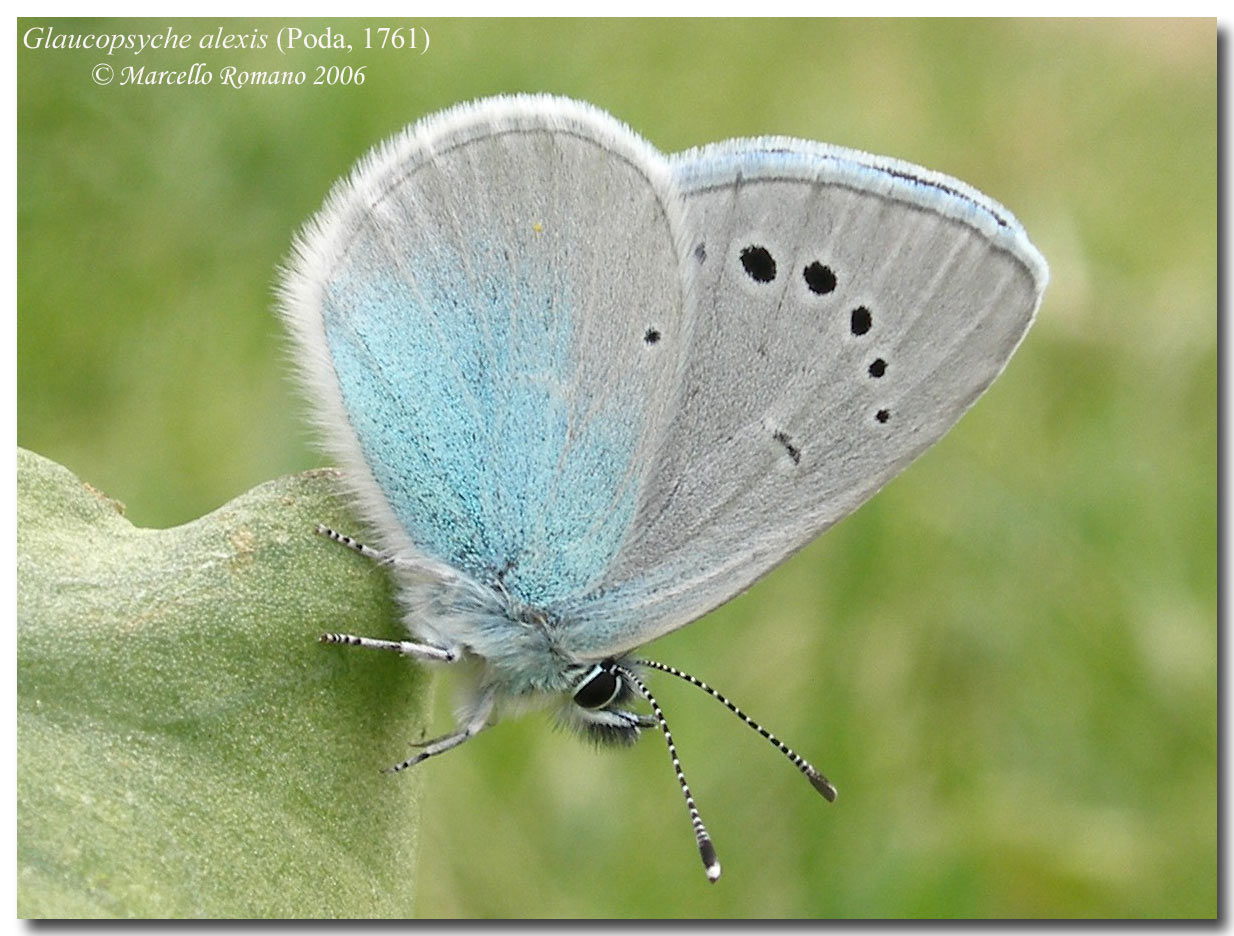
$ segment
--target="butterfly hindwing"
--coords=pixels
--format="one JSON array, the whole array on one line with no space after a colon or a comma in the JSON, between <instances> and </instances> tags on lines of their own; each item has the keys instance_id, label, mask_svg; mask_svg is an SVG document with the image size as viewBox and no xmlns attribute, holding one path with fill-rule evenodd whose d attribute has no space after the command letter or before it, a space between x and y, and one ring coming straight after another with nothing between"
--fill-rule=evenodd
<instances>
[{"instance_id":1,"label":"butterfly hindwing","mask_svg":"<svg viewBox=\"0 0 1234 936\"><path fill-rule=\"evenodd\" d=\"M501 98L458 108L411 128L360 165L302 236L285 296L285 313L308 366L306 381L326 413L323 424L386 548L450 566L485 584L500 583L515 599L540 608L581 592L602 575L626 537L652 462L646 456L674 398L683 338L686 276L681 269L680 209L663 157L614 119L585 105L549 98Z\"/></svg>"}]
</instances>

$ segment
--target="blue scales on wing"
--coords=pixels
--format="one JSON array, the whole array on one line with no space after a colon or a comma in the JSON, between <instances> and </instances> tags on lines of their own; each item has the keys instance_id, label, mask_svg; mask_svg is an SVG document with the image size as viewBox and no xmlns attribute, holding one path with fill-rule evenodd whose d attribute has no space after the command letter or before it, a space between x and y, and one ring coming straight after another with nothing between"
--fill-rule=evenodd
<instances>
[{"instance_id":1,"label":"blue scales on wing","mask_svg":"<svg viewBox=\"0 0 1234 936\"><path fill-rule=\"evenodd\" d=\"M380 496L365 497L385 547L439 560L485 584L498 584L523 604L544 609L584 591L601 576L627 536L650 463L634 456L653 447L677 380L685 300L673 200L665 198L667 179L616 121L580 107L548 123L506 115L503 123L480 126L453 114L457 127L423 127L385 147L352 178L364 197L332 198L322 227L330 236L309 268L322 269L317 287L327 371L316 381L336 396L351 432L326 430L350 471L369 472ZM596 130L609 123L613 139L599 139Z\"/></svg>"}]
</instances>

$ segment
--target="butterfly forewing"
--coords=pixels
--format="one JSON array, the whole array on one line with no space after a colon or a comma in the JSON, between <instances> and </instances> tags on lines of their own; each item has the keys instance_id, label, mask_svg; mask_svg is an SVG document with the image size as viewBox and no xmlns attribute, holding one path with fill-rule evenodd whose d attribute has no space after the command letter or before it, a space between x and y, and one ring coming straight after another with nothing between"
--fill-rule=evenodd
<instances>
[{"instance_id":1,"label":"butterfly forewing","mask_svg":"<svg viewBox=\"0 0 1234 936\"><path fill-rule=\"evenodd\" d=\"M1008 213L960 183L902 164L788 140L774 153L753 140L699 150L674 163L686 199L694 284L690 346L676 408L641 498L632 536L598 588L578 604L588 652L617 652L689 622L732 596L856 507L943 435L1001 371L1032 320L1045 280L1044 264Z\"/></svg>"}]
</instances>

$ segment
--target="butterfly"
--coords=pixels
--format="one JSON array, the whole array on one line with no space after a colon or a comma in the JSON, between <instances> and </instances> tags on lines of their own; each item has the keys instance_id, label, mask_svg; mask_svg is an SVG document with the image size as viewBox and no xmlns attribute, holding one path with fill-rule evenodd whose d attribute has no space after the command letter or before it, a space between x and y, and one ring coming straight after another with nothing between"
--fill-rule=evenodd
<instances>
[{"instance_id":1,"label":"butterfly","mask_svg":"<svg viewBox=\"0 0 1234 936\"><path fill-rule=\"evenodd\" d=\"M849 513L947 432L1002 370L1029 328L1048 280L1047 265L1010 212L962 182L906 163L820 143L777 137L729 140L666 157L617 119L590 105L558 97L519 95L478 100L425 118L365 156L298 236L281 281L280 307L294 344L297 370L329 451L341 462L374 546L322 527L318 531L382 564L394 578L410 639L391 641L329 632L323 642L390 650L427 662L462 665L470 690L455 731L426 743L398 771L464 743L508 712L537 702L599 742L632 744L645 729L658 729L668 746L707 876L717 881L721 867L682 770L666 719L644 679L649 670L681 677L720 700L774 744L829 801L836 790L819 771L703 682L673 667L637 657L636 649L721 605Z\"/></svg>"}]
</instances>

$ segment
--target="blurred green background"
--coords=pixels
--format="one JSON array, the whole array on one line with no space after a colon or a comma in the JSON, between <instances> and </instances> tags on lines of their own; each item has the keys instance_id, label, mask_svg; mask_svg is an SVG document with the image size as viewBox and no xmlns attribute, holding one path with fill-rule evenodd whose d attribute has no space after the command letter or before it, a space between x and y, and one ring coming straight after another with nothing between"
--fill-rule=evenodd
<instances>
[{"instance_id":1,"label":"blurred green background","mask_svg":"<svg viewBox=\"0 0 1234 936\"><path fill-rule=\"evenodd\" d=\"M294 232L358 156L409 121L455 102L499 92L550 91L584 98L618 115L666 152L733 136L786 133L898 156L965 179L1014 211L1053 268L1039 320L1000 381L949 436L869 504L735 601L648 651L709 680L817 764L838 784L840 800L829 806L758 737L688 685L653 679L726 872L718 885L706 883L663 745L651 736L629 751L594 751L535 715L508 723L423 768L429 779L420 869L407 869L424 916L1211 917L1218 911L1217 80L1214 21L734 21L341 20L296 22L312 33L331 27L359 45L364 24L426 27L429 52L205 51L118 53L18 49L18 443L58 461L121 502L140 526L188 522L265 479L317 465L271 307L274 275ZM90 70L105 59L114 66L292 69L367 64L363 87L97 87ZM275 33L283 21L18 21L73 32ZM450 723L448 676L438 688L441 728Z\"/></svg>"}]
</instances>

